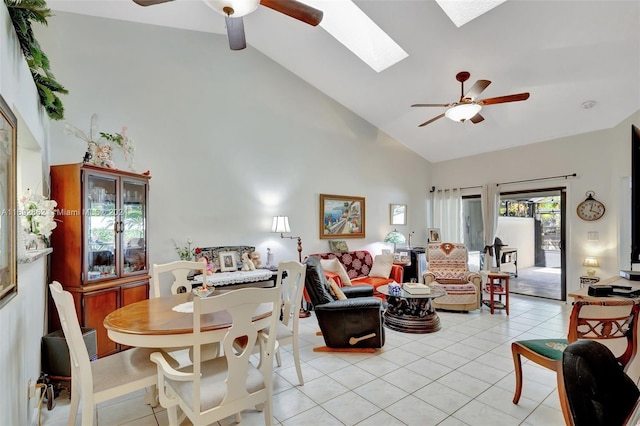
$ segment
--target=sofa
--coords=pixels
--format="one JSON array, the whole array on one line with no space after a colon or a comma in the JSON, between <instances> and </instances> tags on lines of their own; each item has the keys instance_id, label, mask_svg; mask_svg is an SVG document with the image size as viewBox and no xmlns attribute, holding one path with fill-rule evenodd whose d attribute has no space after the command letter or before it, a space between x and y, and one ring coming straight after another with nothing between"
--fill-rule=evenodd
<instances>
[{"instance_id":1,"label":"sofa","mask_svg":"<svg viewBox=\"0 0 640 426\"><path fill-rule=\"evenodd\" d=\"M432 303L435 308L458 311L469 311L479 309L481 301L482 276L478 273L468 271L468 253L465 245L461 243L436 242L428 244L426 250L428 266L423 275L424 283L432 287L444 290L447 294L443 297L433 299Z\"/></svg>"},{"instance_id":2,"label":"sofa","mask_svg":"<svg viewBox=\"0 0 640 426\"><path fill-rule=\"evenodd\" d=\"M376 291L379 286L393 282L403 283L403 270L402 266L393 264L393 254L387 255L381 255L374 257L368 250L353 250L355 251L318 253L308 255L320 259L326 279L332 279L341 287L364 285L369 285L373 287L374 291L374 296L386 301L386 296ZM379 259L375 269L374 267L374 260ZM388 270L388 276L384 276ZM339 261L339 266L335 263ZM388 267L391 263L390 271Z\"/></svg>"}]
</instances>

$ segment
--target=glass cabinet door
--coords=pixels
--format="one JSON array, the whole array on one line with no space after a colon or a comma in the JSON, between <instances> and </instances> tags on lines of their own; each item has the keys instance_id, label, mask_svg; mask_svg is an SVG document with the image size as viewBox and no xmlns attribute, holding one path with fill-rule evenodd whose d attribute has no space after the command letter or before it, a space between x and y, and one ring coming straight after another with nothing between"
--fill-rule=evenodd
<instances>
[{"instance_id":1,"label":"glass cabinet door","mask_svg":"<svg viewBox=\"0 0 640 426\"><path fill-rule=\"evenodd\" d=\"M122 242L123 264L123 274L128 274L147 270L147 264L146 233L147 187L146 182L144 182L123 178L122 183L122 210L120 237Z\"/></svg>"},{"instance_id":2,"label":"glass cabinet door","mask_svg":"<svg viewBox=\"0 0 640 426\"><path fill-rule=\"evenodd\" d=\"M117 178L97 175L87 174L85 181L85 197L84 212L86 251L86 280L90 281L107 278L116 276L117 225L118 220L117 189Z\"/></svg>"}]
</instances>

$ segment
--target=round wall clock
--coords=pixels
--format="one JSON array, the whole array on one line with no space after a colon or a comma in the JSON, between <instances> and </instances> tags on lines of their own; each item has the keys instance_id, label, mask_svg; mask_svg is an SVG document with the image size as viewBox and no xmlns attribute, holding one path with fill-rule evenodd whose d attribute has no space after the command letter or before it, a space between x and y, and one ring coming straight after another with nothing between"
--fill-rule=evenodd
<instances>
[{"instance_id":1,"label":"round wall clock","mask_svg":"<svg viewBox=\"0 0 640 426\"><path fill-rule=\"evenodd\" d=\"M605 211L605 207L603 203L597 200L593 197L595 193L592 191L587 191L585 195L588 197L585 200L578 204L577 209L577 215L582 219L588 221L594 221L600 219L604 215Z\"/></svg>"}]
</instances>

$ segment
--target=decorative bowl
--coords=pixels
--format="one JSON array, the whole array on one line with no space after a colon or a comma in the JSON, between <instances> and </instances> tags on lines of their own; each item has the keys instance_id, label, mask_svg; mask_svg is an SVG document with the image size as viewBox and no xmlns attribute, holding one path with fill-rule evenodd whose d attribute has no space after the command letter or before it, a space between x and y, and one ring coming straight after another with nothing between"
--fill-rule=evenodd
<instances>
[{"instance_id":1,"label":"decorative bowl","mask_svg":"<svg viewBox=\"0 0 640 426\"><path fill-rule=\"evenodd\" d=\"M215 286L207 286L205 289L203 286L199 286L192 289L193 294L196 295L201 298L205 298L212 294L215 290Z\"/></svg>"}]
</instances>

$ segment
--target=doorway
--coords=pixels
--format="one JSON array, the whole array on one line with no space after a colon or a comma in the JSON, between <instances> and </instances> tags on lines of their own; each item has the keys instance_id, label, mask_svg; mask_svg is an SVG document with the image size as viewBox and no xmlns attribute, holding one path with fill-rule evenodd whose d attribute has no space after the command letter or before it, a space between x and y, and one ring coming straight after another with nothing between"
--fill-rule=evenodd
<instances>
[{"instance_id":1,"label":"doorway","mask_svg":"<svg viewBox=\"0 0 640 426\"><path fill-rule=\"evenodd\" d=\"M500 193L500 207L496 237L496 242L505 245L496 248L502 252L496 257L497 266L501 271L511 274L510 291L514 293L556 300L566 300L566 284L564 238L565 234L565 188L550 188L536 190Z\"/></svg>"}]
</instances>

